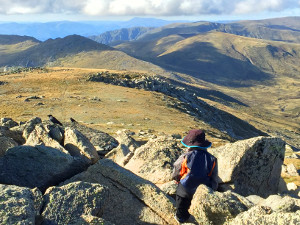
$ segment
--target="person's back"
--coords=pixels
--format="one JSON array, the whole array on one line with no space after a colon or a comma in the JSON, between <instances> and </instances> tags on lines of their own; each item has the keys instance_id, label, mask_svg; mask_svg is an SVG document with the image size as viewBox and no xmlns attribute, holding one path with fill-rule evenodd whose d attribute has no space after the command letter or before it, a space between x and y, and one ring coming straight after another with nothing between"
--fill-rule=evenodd
<instances>
[{"instance_id":1,"label":"person's back","mask_svg":"<svg viewBox=\"0 0 300 225\"><path fill-rule=\"evenodd\" d=\"M190 171L189 172L185 177L180 180L180 182L190 193L194 193L200 184L204 184L212 188L213 188L212 173L215 167L216 163L216 158L206 151L207 150L196 148L192 148L194 149L188 153L191 153L186 155L187 165Z\"/></svg>"},{"instance_id":2,"label":"person's back","mask_svg":"<svg viewBox=\"0 0 300 225\"><path fill-rule=\"evenodd\" d=\"M179 222L183 222L187 220L190 215L188 211L194 194L197 188L200 184L204 184L213 189L216 190L218 185L217 180L217 160L214 156L207 152L207 148L211 147L211 143L205 139L205 133L201 130L191 130L188 134L181 142L184 146L189 148L187 153L180 156L174 164L173 175L173 179L177 181L178 185L176 195L176 205L177 211L175 217Z\"/></svg>"}]
</instances>

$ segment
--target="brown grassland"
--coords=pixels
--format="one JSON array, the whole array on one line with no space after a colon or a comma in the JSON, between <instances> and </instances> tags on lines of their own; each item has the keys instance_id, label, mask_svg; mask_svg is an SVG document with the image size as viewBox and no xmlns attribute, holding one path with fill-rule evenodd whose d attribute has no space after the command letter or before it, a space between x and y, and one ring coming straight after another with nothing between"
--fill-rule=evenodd
<instances>
[{"instance_id":1,"label":"brown grassland","mask_svg":"<svg viewBox=\"0 0 300 225\"><path fill-rule=\"evenodd\" d=\"M192 117L175 109L167 107L165 100L166 96L160 93L128 88L95 82L86 81L89 75L103 70L99 69L59 68L52 68L47 72L37 70L30 72L24 72L17 74L0 75L0 81L8 83L0 86L0 117L10 117L17 121L26 121L33 117L39 117L46 121L48 114L52 114L63 123L68 123L70 117L81 123L108 133L113 135L117 130L124 129L128 129L137 132L141 130L150 131L155 134L163 133L170 134L183 134L191 128L195 128L199 126ZM40 99L32 99L26 102L25 99L34 96L42 97ZM223 142L221 139L211 137L216 143ZM202 127L206 130L210 127Z\"/></svg>"},{"instance_id":2,"label":"brown grassland","mask_svg":"<svg viewBox=\"0 0 300 225\"><path fill-rule=\"evenodd\" d=\"M9 117L17 121L26 121L33 117L39 117L46 121L48 114L52 114L63 123L68 124L70 116L79 122L113 135L117 130L128 129L137 133L142 130L149 131L155 134L163 133L184 135L191 128L202 128L209 131L208 138L213 142L215 147L228 142L222 138L221 132L200 121L196 122L193 117L167 106L166 98L171 98L160 93L122 87L96 82L87 81L88 75L105 70L98 69L66 68L55 67L47 70L36 70L14 74L0 75L0 81L5 82L0 87L0 118ZM299 137L299 108L300 104L297 89L300 85L300 81L296 79L279 79L271 86L256 86L245 88L228 88L203 82L201 88L216 89L243 102L250 107L245 107L238 105L227 105L205 98L201 98L214 106L230 113L250 123L259 129L273 135L279 134L288 136L295 140ZM286 159L285 163L292 163L300 169L300 159ZM284 178L288 181L295 181L300 187L300 177ZM24 100L36 95L41 99ZM111 71L119 74L125 71ZM200 80L194 83L201 83Z\"/></svg>"}]
</instances>

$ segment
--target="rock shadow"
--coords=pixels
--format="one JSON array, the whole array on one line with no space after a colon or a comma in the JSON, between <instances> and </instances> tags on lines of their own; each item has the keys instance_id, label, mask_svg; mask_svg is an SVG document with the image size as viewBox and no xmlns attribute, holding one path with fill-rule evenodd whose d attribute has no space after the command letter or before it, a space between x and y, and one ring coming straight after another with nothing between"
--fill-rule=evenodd
<instances>
[{"instance_id":1,"label":"rock shadow","mask_svg":"<svg viewBox=\"0 0 300 225\"><path fill-rule=\"evenodd\" d=\"M7 150L4 156L0 158L0 183L3 184L15 185L25 187L33 188L38 187L43 193L48 187L57 185L67 179L85 170L88 165L81 160L73 157L55 148L43 146L18 146Z\"/></svg>"}]
</instances>

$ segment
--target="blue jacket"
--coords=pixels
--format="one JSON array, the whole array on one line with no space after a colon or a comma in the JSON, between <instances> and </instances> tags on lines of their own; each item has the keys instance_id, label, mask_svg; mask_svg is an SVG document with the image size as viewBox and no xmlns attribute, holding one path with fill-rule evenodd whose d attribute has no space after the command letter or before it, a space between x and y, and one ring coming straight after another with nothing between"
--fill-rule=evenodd
<instances>
[{"instance_id":1,"label":"blue jacket","mask_svg":"<svg viewBox=\"0 0 300 225\"><path fill-rule=\"evenodd\" d=\"M201 184L204 184L213 189L216 190L218 185L217 180L217 160L212 154L208 153L206 149L198 148L191 148L188 152L180 156L176 162L174 163L173 178L174 179L180 182L182 186L186 189L186 191L192 194L196 191L197 187Z\"/></svg>"}]
</instances>

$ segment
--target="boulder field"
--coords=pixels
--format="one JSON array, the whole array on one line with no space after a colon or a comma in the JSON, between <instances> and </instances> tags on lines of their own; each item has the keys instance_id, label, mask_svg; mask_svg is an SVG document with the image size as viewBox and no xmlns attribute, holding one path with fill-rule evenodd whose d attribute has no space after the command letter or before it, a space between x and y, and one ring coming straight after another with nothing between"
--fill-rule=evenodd
<instances>
[{"instance_id":1,"label":"boulder field","mask_svg":"<svg viewBox=\"0 0 300 225\"><path fill-rule=\"evenodd\" d=\"M176 185L171 178L173 163L185 150L175 135L164 135L150 138L146 143L142 144L134 139L131 132L126 130L120 131L113 137L106 133L78 124L63 126L54 125L37 117L20 124L8 118L2 119L0 125L0 224L62 224L119 224L178 224L173 216L175 211L175 202L174 197ZM278 138L258 136L250 139L241 140L208 150L218 159L219 185L218 191L214 191L204 185L200 185L195 194L190 208L191 218L187 224L227 224L300 224L300 199L286 190L286 186L281 177L281 171L285 154L285 142Z\"/></svg>"}]
</instances>

